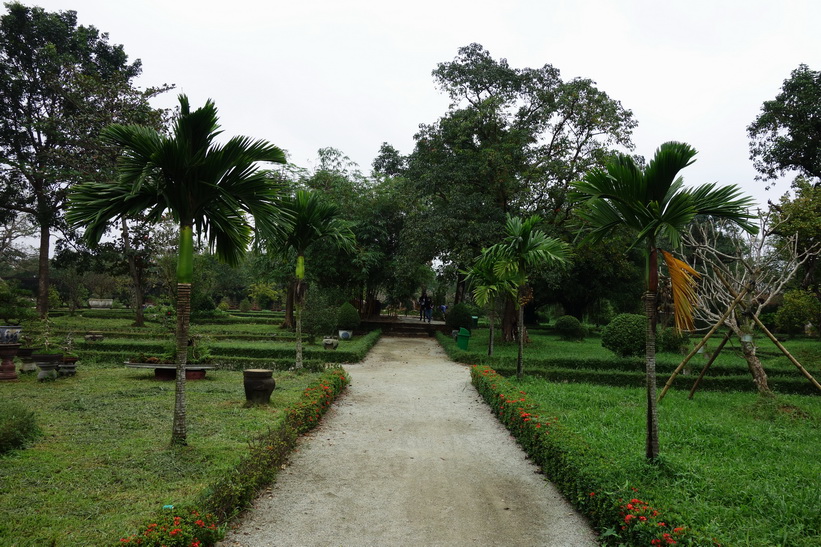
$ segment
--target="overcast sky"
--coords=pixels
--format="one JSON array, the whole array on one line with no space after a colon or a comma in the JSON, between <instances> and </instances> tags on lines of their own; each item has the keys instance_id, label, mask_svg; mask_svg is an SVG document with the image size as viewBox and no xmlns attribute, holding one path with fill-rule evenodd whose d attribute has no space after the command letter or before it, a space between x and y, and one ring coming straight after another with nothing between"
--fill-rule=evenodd
<instances>
[{"instance_id":1,"label":"overcast sky","mask_svg":"<svg viewBox=\"0 0 821 547\"><path fill-rule=\"evenodd\" d=\"M596 81L599 88L631 110L639 124L634 133L635 152L649 158L662 141L686 141L699 151L696 163L682 172L688 185L710 182L737 183L763 203L787 191L791 177L765 193L749 159L746 127L754 120L765 100L773 99L792 70L802 63L821 71L821 3L817 0L692 0L683 3L658 0L436 0L397 2L389 0L301 0L297 2L262 0L42 0L22 2L52 11L75 10L80 23L108 32L111 43L122 44L131 59L142 58L144 72L137 85L175 84L178 89L155 102L155 106L175 106L178 92L186 93L195 108L211 97L217 105L225 134L264 138L289 151L291 163L313 168L318 148L333 147L345 152L367 174L381 143L389 142L404 154L411 153L418 124L434 122L447 111L448 99L434 87L431 72L439 62L453 61L459 47L477 41L496 59L505 58L513 68L540 67L548 63L559 69L564 80L582 76Z\"/></svg>"}]
</instances>

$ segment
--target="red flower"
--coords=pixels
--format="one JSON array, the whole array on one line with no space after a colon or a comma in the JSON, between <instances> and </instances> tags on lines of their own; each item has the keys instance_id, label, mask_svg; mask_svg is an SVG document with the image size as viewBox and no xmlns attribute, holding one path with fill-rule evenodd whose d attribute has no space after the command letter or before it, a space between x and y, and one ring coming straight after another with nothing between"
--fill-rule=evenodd
<instances>
[{"instance_id":1,"label":"red flower","mask_svg":"<svg viewBox=\"0 0 821 547\"><path fill-rule=\"evenodd\" d=\"M630 523L633 518L634 520L635 516L636 515L629 514L627 515L626 515L624 520L625 520L626 523Z\"/></svg>"}]
</instances>

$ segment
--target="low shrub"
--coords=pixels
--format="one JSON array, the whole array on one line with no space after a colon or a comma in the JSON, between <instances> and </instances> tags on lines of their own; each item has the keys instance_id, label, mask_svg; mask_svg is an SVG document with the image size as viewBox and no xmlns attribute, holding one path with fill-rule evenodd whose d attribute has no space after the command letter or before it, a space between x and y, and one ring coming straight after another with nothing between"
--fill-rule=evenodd
<instances>
[{"instance_id":1,"label":"low shrub","mask_svg":"<svg viewBox=\"0 0 821 547\"><path fill-rule=\"evenodd\" d=\"M645 353L647 320L644 315L632 314L619 314L602 330L601 339L602 346L621 357L637 356Z\"/></svg>"},{"instance_id":2,"label":"low shrub","mask_svg":"<svg viewBox=\"0 0 821 547\"><path fill-rule=\"evenodd\" d=\"M339 308L336 322L339 329L346 330L354 330L360 327L361 321L358 310L349 302L346 302Z\"/></svg>"},{"instance_id":3,"label":"low shrub","mask_svg":"<svg viewBox=\"0 0 821 547\"><path fill-rule=\"evenodd\" d=\"M239 310L244 313L246 313L250 312L252 307L251 304L250 300L248 298L244 298L240 301L239 306Z\"/></svg>"},{"instance_id":4,"label":"low shrub","mask_svg":"<svg viewBox=\"0 0 821 547\"><path fill-rule=\"evenodd\" d=\"M586 335L586 330L579 320L575 317L570 315L564 315L557 318L554 327L554 331L559 335L562 340L573 341L583 340Z\"/></svg>"},{"instance_id":5,"label":"low shrub","mask_svg":"<svg viewBox=\"0 0 821 547\"><path fill-rule=\"evenodd\" d=\"M172 507L168 507L147 526L142 532L120 540L121 545L138 545L148 547L187 547L191 546L204 547L213 546L225 536L225 526L219 526L213 515L209 514L201 515L197 510L176 510Z\"/></svg>"},{"instance_id":6,"label":"low shrub","mask_svg":"<svg viewBox=\"0 0 821 547\"><path fill-rule=\"evenodd\" d=\"M473 328L473 314L470 307L463 303L459 303L450 308L446 315L446 325L453 330L457 330L463 328L470 330Z\"/></svg>"},{"instance_id":7,"label":"low shrub","mask_svg":"<svg viewBox=\"0 0 821 547\"><path fill-rule=\"evenodd\" d=\"M658 329L656 339L656 346L658 351L673 353L681 353L687 346L689 339L688 334L673 327Z\"/></svg>"},{"instance_id":8,"label":"low shrub","mask_svg":"<svg viewBox=\"0 0 821 547\"><path fill-rule=\"evenodd\" d=\"M40 435L40 431L36 423L34 412L27 411L22 405L9 401L2 401L0 404L0 455L4 454L12 450L22 448L28 443L36 438Z\"/></svg>"}]
</instances>

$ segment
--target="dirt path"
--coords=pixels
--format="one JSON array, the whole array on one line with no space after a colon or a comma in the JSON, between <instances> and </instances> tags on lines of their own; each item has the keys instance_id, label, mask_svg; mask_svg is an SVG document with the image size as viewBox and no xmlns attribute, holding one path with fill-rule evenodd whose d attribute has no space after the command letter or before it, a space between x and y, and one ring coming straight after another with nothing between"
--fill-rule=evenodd
<instances>
[{"instance_id":1,"label":"dirt path","mask_svg":"<svg viewBox=\"0 0 821 547\"><path fill-rule=\"evenodd\" d=\"M500 425L471 385L467 367L451 362L434 339L382 338L363 363L345 366L353 379L346 394L334 405L318 428L300 441L299 448L272 488L262 495L221 545L226 547L297 546L457 546L466 545L559 546L585 547L597 544L588 524L537 471L505 429Z\"/></svg>"}]
</instances>

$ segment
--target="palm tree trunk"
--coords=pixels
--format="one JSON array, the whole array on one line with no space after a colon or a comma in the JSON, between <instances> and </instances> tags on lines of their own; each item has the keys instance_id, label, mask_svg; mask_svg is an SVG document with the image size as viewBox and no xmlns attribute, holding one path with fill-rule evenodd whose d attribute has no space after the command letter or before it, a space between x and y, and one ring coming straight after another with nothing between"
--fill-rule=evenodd
<instances>
[{"instance_id":1,"label":"palm tree trunk","mask_svg":"<svg viewBox=\"0 0 821 547\"><path fill-rule=\"evenodd\" d=\"M303 369L303 364L302 332L302 314L303 302L301 286L301 282L299 282L295 291L296 326L296 346L295 369Z\"/></svg>"},{"instance_id":2,"label":"palm tree trunk","mask_svg":"<svg viewBox=\"0 0 821 547\"><path fill-rule=\"evenodd\" d=\"M495 333L494 328L495 318L495 314L492 310L489 315L489 333L488 352L488 356L492 356L494 349L494 341Z\"/></svg>"},{"instance_id":3,"label":"palm tree trunk","mask_svg":"<svg viewBox=\"0 0 821 547\"><path fill-rule=\"evenodd\" d=\"M176 367L175 400L171 445L187 445L185 378L185 370L187 362L190 319L190 303L191 283L177 283L177 314L176 337Z\"/></svg>"},{"instance_id":4,"label":"palm tree trunk","mask_svg":"<svg viewBox=\"0 0 821 547\"><path fill-rule=\"evenodd\" d=\"M523 374L523 364L524 332L524 323L523 319L524 313L524 307L520 302L518 309L518 344L517 367L517 378L522 380Z\"/></svg>"},{"instance_id":5,"label":"palm tree trunk","mask_svg":"<svg viewBox=\"0 0 821 547\"><path fill-rule=\"evenodd\" d=\"M658 288L658 250L651 244L647 259L648 263L647 280L648 289L644 296L644 312L647 317L647 332L645 340L645 373L647 385L647 440L645 451L648 460L655 460L659 454L659 425L658 406L656 402L656 292Z\"/></svg>"},{"instance_id":6,"label":"palm tree trunk","mask_svg":"<svg viewBox=\"0 0 821 547\"><path fill-rule=\"evenodd\" d=\"M178 257L177 280L177 314L176 337L176 370L175 403L171 441L172 445L187 445L186 405L185 388L185 369L187 363L190 316L191 283L193 275L193 226L183 224L180 228Z\"/></svg>"},{"instance_id":7,"label":"palm tree trunk","mask_svg":"<svg viewBox=\"0 0 821 547\"><path fill-rule=\"evenodd\" d=\"M647 398L647 422L646 457L651 460L657 459L659 453L658 424L658 413L656 399L656 363L655 359L656 347L655 319L656 303L656 293L648 292L644 295L645 313L647 317L646 342L646 376Z\"/></svg>"}]
</instances>

